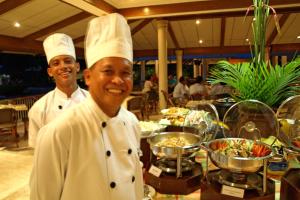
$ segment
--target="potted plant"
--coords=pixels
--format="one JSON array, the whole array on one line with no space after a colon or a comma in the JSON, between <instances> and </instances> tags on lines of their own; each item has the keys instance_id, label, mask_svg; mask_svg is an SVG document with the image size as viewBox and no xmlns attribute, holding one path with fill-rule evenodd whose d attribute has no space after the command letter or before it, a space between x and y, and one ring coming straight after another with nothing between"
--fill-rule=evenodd
<instances>
[{"instance_id":1,"label":"potted plant","mask_svg":"<svg viewBox=\"0 0 300 200\"><path fill-rule=\"evenodd\" d=\"M236 92L231 96L237 101L249 99L254 99L263 102L272 107L277 106L284 100L292 95L299 94L300 88L300 59L296 59L283 66L278 65L272 66L269 60L265 60L266 39L265 35L266 31L267 20L269 16L269 11L273 9L276 25L278 27L275 10L270 7L268 0L253 0L254 15L254 19L252 23L253 39L253 49L250 48L252 54L252 58L251 62L248 62L236 64L232 64L227 61L222 61L218 62L216 67L212 71L209 80L212 84L220 83L224 83L234 88ZM249 8L246 14L247 15Z\"/></svg>"}]
</instances>

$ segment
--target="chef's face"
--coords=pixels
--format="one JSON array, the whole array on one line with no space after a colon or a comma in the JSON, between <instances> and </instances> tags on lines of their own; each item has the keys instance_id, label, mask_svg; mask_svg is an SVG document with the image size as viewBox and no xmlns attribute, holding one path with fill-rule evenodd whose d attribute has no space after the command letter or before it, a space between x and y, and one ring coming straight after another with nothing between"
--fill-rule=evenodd
<instances>
[{"instance_id":1,"label":"chef's face","mask_svg":"<svg viewBox=\"0 0 300 200\"><path fill-rule=\"evenodd\" d=\"M50 60L48 69L47 70L49 76L54 78L57 87L60 88L64 88L76 84L77 78L77 73L79 72L80 68L79 64L75 60L72 56L65 55L61 55L55 57Z\"/></svg>"},{"instance_id":2,"label":"chef's face","mask_svg":"<svg viewBox=\"0 0 300 200\"><path fill-rule=\"evenodd\" d=\"M133 84L133 71L131 62L124 58L114 57L106 57L98 61L90 68L84 71L85 82L89 87L89 91L91 95L98 105L108 116L112 117L116 115L122 103L132 90Z\"/></svg>"}]
</instances>

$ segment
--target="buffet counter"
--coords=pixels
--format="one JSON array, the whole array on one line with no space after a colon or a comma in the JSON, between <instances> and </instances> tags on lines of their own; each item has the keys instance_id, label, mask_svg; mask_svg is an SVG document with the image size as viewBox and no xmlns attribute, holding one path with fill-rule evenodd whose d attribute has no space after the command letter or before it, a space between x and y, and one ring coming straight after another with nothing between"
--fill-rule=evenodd
<instances>
[{"instance_id":1,"label":"buffet counter","mask_svg":"<svg viewBox=\"0 0 300 200\"><path fill-rule=\"evenodd\" d=\"M156 191L154 197L153 195L153 200L200 200L201 195L201 191L200 189L195 191L194 192L187 195L179 195L165 194L161 194L157 192ZM279 200L280 198L280 181L282 176L278 175L272 175L268 174L268 178L272 179L275 183L275 200ZM200 151L201 153L197 156L197 160L202 163L203 169L206 169L205 154L206 153L202 150ZM300 163L298 163L294 160L293 159L290 163L290 168L300 168ZM210 162L209 163L209 167L208 165L209 170L213 170L217 168Z\"/></svg>"}]
</instances>

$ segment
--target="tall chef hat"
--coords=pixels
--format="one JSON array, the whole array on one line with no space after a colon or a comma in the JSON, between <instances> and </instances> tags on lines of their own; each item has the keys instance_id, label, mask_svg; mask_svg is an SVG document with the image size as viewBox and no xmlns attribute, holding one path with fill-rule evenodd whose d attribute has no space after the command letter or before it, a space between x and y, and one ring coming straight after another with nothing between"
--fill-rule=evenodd
<instances>
[{"instance_id":1,"label":"tall chef hat","mask_svg":"<svg viewBox=\"0 0 300 200\"><path fill-rule=\"evenodd\" d=\"M128 59L131 63L133 61L132 40L129 26L125 18L119 14L114 13L95 18L90 21L87 30L85 41L85 56L88 69L94 64L101 59L105 57L119 57Z\"/></svg>"},{"instance_id":2,"label":"tall chef hat","mask_svg":"<svg viewBox=\"0 0 300 200\"><path fill-rule=\"evenodd\" d=\"M43 45L47 60L49 65L50 60L55 57L61 55L67 55L71 56L75 59L76 59L75 50L73 42L71 37L65 34L61 33L56 33L49 36L44 40Z\"/></svg>"}]
</instances>

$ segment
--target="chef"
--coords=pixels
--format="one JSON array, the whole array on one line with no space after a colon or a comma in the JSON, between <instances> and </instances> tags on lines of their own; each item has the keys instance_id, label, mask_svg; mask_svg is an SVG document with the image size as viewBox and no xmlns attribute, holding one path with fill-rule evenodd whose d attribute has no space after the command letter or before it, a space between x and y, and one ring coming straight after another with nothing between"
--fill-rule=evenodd
<instances>
[{"instance_id":1,"label":"chef","mask_svg":"<svg viewBox=\"0 0 300 200\"><path fill-rule=\"evenodd\" d=\"M69 108L85 99L88 94L86 90L80 88L77 84L77 74L80 70L80 66L76 59L75 50L72 39L70 36L60 33L55 33L46 38L43 43L45 53L47 58L48 66L47 72L50 77L53 77L56 85L55 89L49 92L41 98L33 105L29 111L29 137L28 142L30 147L35 147L38 131L45 125L54 119L64 111Z\"/></svg>"},{"instance_id":2,"label":"chef","mask_svg":"<svg viewBox=\"0 0 300 200\"><path fill-rule=\"evenodd\" d=\"M30 200L143 200L143 187L142 170L139 158L139 152L140 128L135 115L121 107L123 100L130 95L133 85L133 70L132 66L133 58L132 42L130 29L124 17L115 13L92 19L89 24L85 40L85 52L87 68L84 72L85 81L89 88L90 96L86 100L70 109L40 130L37 147L34 158L34 164L30 182Z\"/></svg>"}]
</instances>

